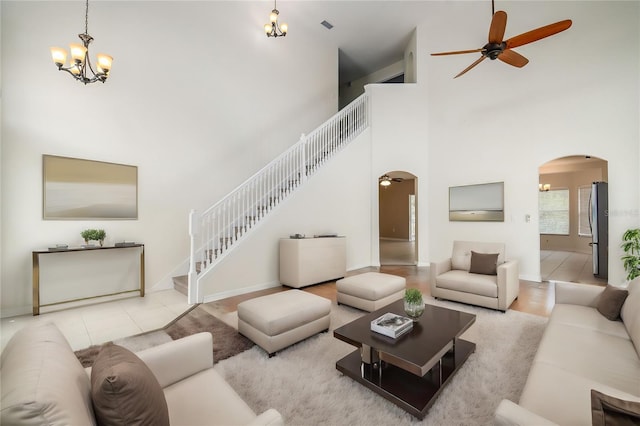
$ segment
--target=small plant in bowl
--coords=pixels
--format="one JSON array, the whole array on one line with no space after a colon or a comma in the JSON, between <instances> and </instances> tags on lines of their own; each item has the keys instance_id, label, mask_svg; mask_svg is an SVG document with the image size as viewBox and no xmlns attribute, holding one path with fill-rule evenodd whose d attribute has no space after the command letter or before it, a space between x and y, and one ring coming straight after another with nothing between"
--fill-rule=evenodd
<instances>
[{"instance_id":1,"label":"small plant in bowl","mask_svg":"<svg viewBox=\"0 0 640 426\"><path fill-rule=\"evenodd\" d=\"M421 293L418 289L413 288L405 290L404 301L404 309L407 316L411 318L415 323L423 313L425 308L423 298Z\"/></svg>"}]
</instances>

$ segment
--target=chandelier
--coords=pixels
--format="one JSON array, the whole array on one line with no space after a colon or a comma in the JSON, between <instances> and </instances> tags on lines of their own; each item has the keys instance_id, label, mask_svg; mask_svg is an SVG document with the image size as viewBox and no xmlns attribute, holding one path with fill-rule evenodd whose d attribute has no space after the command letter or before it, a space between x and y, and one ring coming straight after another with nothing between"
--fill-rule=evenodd
<instances>
[{"instance_id":1,"label":"chandelier","mask_svg":"<svg viewBox=\"0 0 640 426\"><path fill-rule=\"evenodd\" d=\"M288 26L286 23L278 24L278 18L279 12L276 7L276 0L274 0L274 8L270 15L270 22L264 25L264 29L267 37L277 37L286 36L288 30Z\"/></svg>"},{"instance_id":2,"label":"chandelier","mask_svg":"<svg viewBox=\"0 0 640 426\"><path fill-rule=\"evenodd\" d=\"M69 45L72 58L68 66L66 66L67 52L64 48L52 47L51 49L52 58L59 70L66 71L77 80L85 84L92 83L99 81L104 83L108 77L111 67L113 58L105 54L97 54L97 73L90 62L88 48L93 39L88 33L88 0L86 0L85 25L85 32L78 35L83 44L73 43Z\"/></svg>"}]
</instances>

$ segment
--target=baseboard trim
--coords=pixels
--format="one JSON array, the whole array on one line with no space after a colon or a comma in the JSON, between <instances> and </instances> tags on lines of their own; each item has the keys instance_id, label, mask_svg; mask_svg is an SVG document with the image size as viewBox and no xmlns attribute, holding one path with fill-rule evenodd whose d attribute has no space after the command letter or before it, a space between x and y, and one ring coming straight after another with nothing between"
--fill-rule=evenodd
<instances>
[{"instance_id":1,"label":"baseboard trim","mask_svg":"<svg viewBox=\"0 0 640 426\"><path fill-rule=\"evenodd\" d=\"M541 276L539 275L533 275L521 274L520 276L519 274L519 279L524 281L541 282L542 282Z\"/></svg>"},{"instance_id":2,"label":"baseboard trim","mask_svg":"<svg viewBox=\"0 0 640 426\"><path fill-rule=\"evenodd\" d=\"M244 287L236 289L229 290L204 296L202 303L206 303L228 298L231 297L262 290L279 287L283 285L277 281L275 282L270 282L248 287Z\"/></svg>"}]
</instances>

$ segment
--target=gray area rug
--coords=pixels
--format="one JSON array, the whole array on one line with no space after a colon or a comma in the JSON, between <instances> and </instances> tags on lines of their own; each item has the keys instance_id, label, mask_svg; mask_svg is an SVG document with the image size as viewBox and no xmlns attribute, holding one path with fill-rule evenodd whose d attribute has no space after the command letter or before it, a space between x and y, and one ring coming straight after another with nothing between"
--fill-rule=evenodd
<instances>
[{"instance_id":1,"label":"gray area rug","mask_svg":"<svg viewBox=\"0 0 640 426\"><path fill-rule=\"evenodd\" d=\"M332 305L331 331L314 336L280 352L270 359L263 350L256 346L249 350L220 362L215 367L256 413L275 407L283 416L287 425L407 425L414 424L437 425L493 425L493 414L501 399L518 400L546 324L546 318L514 311L505 313L448 302L436 301L428 297L428 303L477 314L476 322L462 337L476 343L476 351L445 388L422 422L336 370L335 362L356 348L334 338L332 330L360 316L363 312L344 306Z\"/></svg>"},{"instance_id":2,"label":"gray area rug","mask_svg":"<svg viewBox=\"0 0 640 426\"><path fill-rule=\"evenodd\" d=\"M197 305L161 329L113 341L113 343L124 347L134 352L200 332L210 332L213 337L213 355L216 362L229 358L254 346L253 342L238 333L235 329L207 312L203 305ZM91 347L74 352L85 368L92 365L100 350L103 345L95 345Z\"/></svg>"}]
</instances>

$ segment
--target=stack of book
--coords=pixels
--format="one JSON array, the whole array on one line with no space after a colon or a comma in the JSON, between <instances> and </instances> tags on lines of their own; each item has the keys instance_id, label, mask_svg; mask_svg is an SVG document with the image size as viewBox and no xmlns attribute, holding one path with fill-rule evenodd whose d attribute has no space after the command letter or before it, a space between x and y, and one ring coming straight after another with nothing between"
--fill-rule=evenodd
<instances>
[{"instance_id":1,"label":"stack of book","mask_svg":"<svg viewBox=\"0 0 640 426\"><path fill-rule=\"evenodd\" d=\"M371 330L392 338L396 338L410 331L413 326L413 322L410 318L391 313L386 313L371 322Z\"/></svg>"}]
</instances>

